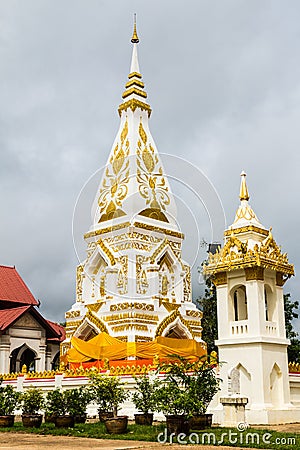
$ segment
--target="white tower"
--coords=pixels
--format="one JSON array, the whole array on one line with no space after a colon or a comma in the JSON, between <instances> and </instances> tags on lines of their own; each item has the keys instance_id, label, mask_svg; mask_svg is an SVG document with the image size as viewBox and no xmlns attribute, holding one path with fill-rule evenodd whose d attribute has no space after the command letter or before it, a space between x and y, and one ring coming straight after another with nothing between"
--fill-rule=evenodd
<instances>
[{"instance_id":1,"label":"white tower","mask_svg":"<svg viewBox=\"0 0 300 450\"><path fill-rule=\"evenodd\" d=\"M222 380L220 397L237 396L247 397L246 418L249 423L277 423L290 422L293 415L293 408L290 402L290 395L288 375L287 347L290 342L286 338L283 296L283 286L286 280L295 273L293 265L289 264L287 254L283 254L273 238L271 230L267 230L259 221L248 202L249 196L246 181L246 173L241 174L240 204L234 222L225 232L225 246L214 255L210 254L206 274L210 276L217 290L218 326L218 339L219 359L221 363L220 374Z\"/></svg>"},{"instance_id":2,"label":"white tower","mask_svg":"<svg viewBox=\"0 0 300 450\"><path fill-rule=\"evenodd\" d=\"M150 132L148 122L151 112L139 67L137 51L138 38L135 24L132 38L133 48L131 66L122 102L119 107L120 127L112 147L96 198L93 210L94 223L84 237L87 245L87 257L77 268L77 278L76 301L66 315L67 338L62 347L64 353L69 346L72 336L87 340L103 331L123 341L132 342L151 341L158 336L163 336L193 339L201 342L201 313L192 302L191 291L190 266L181 259L181 248L184 237L178 228L176 221L176 205L155 144Z\"/></svg>"}]
</instances>

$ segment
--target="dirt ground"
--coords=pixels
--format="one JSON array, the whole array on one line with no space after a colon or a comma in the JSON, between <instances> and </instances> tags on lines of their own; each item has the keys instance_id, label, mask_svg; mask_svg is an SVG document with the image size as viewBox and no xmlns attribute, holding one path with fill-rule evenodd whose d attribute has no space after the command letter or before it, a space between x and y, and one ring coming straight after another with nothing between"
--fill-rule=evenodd
<instances>
[{"instance_id":1,"label":"dirt ground","mask_svg":"<svg viewBox=\"0 0 300 450\"><path fill-rule=\"evenodd\" d=\"M84 438L80 438L57 436L49 436L14 433L0 433L0 449L11 450L70 450L79 449L102 450L107 450L144 449L151 450L164 449L181 450L186 448L196 450L196 449L207 450L215 450L217 447L205 446L175 445L144 442L132 441L126 441L122 440L118 441L114 440L107 440ZM229 450L229 447L218 447L218 450ZM242 450L236 447L235 446L234 450Z\"/></svg>"},{"instance_id":2,"label":"dirt ground","mask_svg":"<svg viewBox=\"0 0 300 450\"><path fill-rule=\"evenodd\" d=\"M215 450L217 447L194 445L192 446L188 445L164 444L147 442L116 440L107 440L59 436L24 434L18 433L4 432L0 434L0 449L5 450L71 450L75 449L106 450L145 449L150 450L165 449L169 448L173 450L181 450L184 448L196 450ZM293 434L300 433L300 423L293 424L270 426L261 426L255 428L262 428L277 431L287 432ZM218 446L218 450L229 450L230 447ZM241 450L237 447L234 447L235 450Z\"/></svg>"}]
</instances>

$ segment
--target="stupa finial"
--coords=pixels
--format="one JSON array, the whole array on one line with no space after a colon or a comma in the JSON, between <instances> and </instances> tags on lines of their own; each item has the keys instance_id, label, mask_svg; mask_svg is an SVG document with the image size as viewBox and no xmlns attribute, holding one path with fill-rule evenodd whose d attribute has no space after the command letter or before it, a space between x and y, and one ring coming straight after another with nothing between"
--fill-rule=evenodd
<instances>
[{"instance_id":1,"label":"stupa finial","mask_svg":"<svg viewBox=\"0 0 300 450\"><path fill-rule=\"evenodd\" d=\"M139 39L137 34L136 23L136 13L134 13L134 25L133 34L131 40L131 42L135 44L138 43L139 43Z\"/></svg>"},{"instance_id":2,"label":"stupa finial","mask_svg":"<svg viewBox=\"0 0 300 450\"><path fill-rule=\"evenodd\" d=\"M249 195L247 186L246 181L246 173L243 171L242 170L241 177L240 195L240 199L241 201L245 200L248 201L250 197Z\"/></svg>"}]
</instances>

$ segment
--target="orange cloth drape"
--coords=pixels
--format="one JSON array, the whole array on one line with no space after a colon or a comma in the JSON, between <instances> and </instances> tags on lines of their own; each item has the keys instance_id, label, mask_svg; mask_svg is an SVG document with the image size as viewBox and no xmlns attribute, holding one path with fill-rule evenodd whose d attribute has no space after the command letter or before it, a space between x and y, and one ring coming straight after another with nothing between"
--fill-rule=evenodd
<instances>
[{"instance_id":1,"label":"orange cloth drape","mask_svg":"<svg viewBox=\"0 0 300 450\"><path fill-rule=\"evenodd\" d=\"M68 362L76 363L88 361L92 359L99 360L107 359L112 361L126 359L129 357L135 357L143 359L153 359L154 356L165 357L173 355L178 355L187 358L199 357L207 353L201 344L192 339L178 339L159 337L151 342L123 342L103 332L87 342L73 336L71 341L72 347L67 354Z\"/></svg>"}]
</instances>

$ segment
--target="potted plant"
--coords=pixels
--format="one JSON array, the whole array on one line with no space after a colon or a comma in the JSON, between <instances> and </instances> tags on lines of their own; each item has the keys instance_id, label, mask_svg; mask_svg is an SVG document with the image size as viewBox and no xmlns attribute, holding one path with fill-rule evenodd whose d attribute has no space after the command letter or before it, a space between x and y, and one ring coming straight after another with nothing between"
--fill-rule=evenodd
<instances>
[{"instance_id":1,"label":"potted plant","mask_svg":"<svg viewBox=\"0 0 300 450\"><path fill-rule=\"evenodd\" d=\"M68 390L64 391L65 401L68 407L69 414L75 418L75 423L85 423L87 416L86 409L91 400L90 392L88 390L85 386L81 386L81 387Z\"/></svg>"},{"instance_id":2,"label":"potted plant","mask_svg":"<svg viewBox=\"0 0 300 450\"><path fill-rule=\"evenodd\" d=\"M79 388L70 389L63 391L58 389L48 392L46 399L46 413L50 420L55 423L55 426L61 428L74 427L76 421L77 422L84 423L86 419L86 409L87 405L90 401L90 397L85 387L81 387Z\"/></svg>"},{"instance_id":3,"label":"potted plant","mask_svg":"<svg viewBox=\"0 0 300 450\"><path fill-rule=\"evenodd\" d=\"M204 429L212 426L212 414L207 414L207 409L214 396L219 390L220 379L217 376L215 369L215 360L210 362L210 357L201 358L189 368L193 369L188 380L188 388L190 393L191 403L191 411L190 428L197 430Z\"/></svg>"},{"instance_id":4,"label":"potted plant","mask_svg":"<svg viewBox=\"0 0 300 450\"><path fill-rule=\"evenodd\" d=\"M22 422L24 427L40 427L42 420L43 416L38 412L43 408L44 404L44 399L43 394L41 389L35 388L29 388L21 395L22 417Z\"/></svg>"},{"instance_id":5,"label":"potted plant","mask_svg":"<svg viewBox=\"0 0 300 450\"><path fill-rule=\"evenodd\" d=\"M135 415L135 423L142 425L152 425L153 419L153 412L157 409L157 405L156 394L160 384L157 378L152 379L148 374L144 374L138 377L135 377L136 385L136 391L132 395L132 400L136 407L141 413Z\"/></svg>"},{"instance_id":6,"label":"potted plant","mask_svg":"<svg viewBox=\"0 0 300 450\"><path fill-rule=\"evenodd\" d=\"M157 409L162 412L166 417L167 434L175 433L176 435L180 433L188 434L189 430L189 423L190 401L189 394L180 381L173 378L167 374L159 389L158 389L156 393Z\"/></svg>"},{"instance_id":7,"label":"potted plant","mask_svg":"<svg viewBox=\"0 0 300 450\"><path fill-rule=\"evenodd\" d=\"M110 381L110 377L101 374L95 373L90 375L90 378L88 388L90 396L94 403L96 403L98 407L99 420L104 423L105 419L113 417L112 405L110 401L110 392L108 388Z\"/></svg>"},{"instance_id":8,"label":"potted plant","mask_svg":"<svg viewBox=\"0 0 300 450\"><path fill-rule=\"evenodd\" d=\"M210 362L209 357L205 356L200 358L196 361L192 362L183 358L179 357L174 361L160 367L159 370L167 372L166 380L173 389L179 389L186 394L185 411L186 416L189 417L189 424L192 429L202 429L211 426L212 419L212 415L205 414L208 406L212 399L219 389L219 380L214 369L214 364Z\"/></svg>"},{"instance_id":9,"label":"potted plant","mask_svg":"<svg viewBox=\"0 0 300 450\"><path fill-rule=\"evenodd\" d=\"M18 408L20 404L20 398L21 394L15 390L12 386L8 385L4 387L0 385L0 427L10 427L14 425L14 410Z\"/></svg>"},{"instance_id":10,"label":"potted plant","mask_svg":"<svg viewBox=\"0 0 300 450\"><path fill-rule=\"evenodd\" d=\"M128 416L118 416L117 413L119 406L127 399L127 392L125 391L123 383L121 383L119 377L116 377L98 374L91 375L89 390L94 399L98 404L98 411L104 408L106 412L112 413L112 417L106 418L104 421L107 432L113 434L118 434L127 432ZM97 395L93 396L93 391Z\"/></svg>"}]
</instances>

